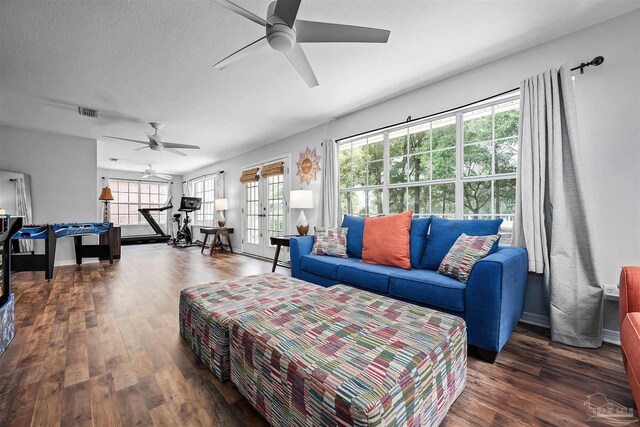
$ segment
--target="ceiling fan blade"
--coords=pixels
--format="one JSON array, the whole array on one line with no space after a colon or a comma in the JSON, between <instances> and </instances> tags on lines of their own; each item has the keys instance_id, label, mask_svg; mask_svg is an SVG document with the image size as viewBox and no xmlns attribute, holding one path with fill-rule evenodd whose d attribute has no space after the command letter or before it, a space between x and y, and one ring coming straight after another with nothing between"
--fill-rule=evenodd
<instances>
[{"instance_id":1,"label":"ceiling fan blade","mask_svg":"<svg viewBox=\"0 0 640 427\"><path fill-rule=\"evenodd\" d=\"M298 11L300 4L301 0L277 0L276 6L273 14L282 19L289 27L293 27Z\"/></svg>"},{"instance_id":2,"label":"ceiling fan blade","mask_svg":"<svg viewBox=\"0 0 640 427\"><path fill-rule=\"evenodd\" d=\"M151 177L151 174L146 173L140 178L145 179Z\"/></svg>"},{"instance_id":3,"label":"ceiling fan blade","mask_svg":"<svg viewBox=\"0 0 640 427\"><path fill-rule=\"evenodd\" d=\"M234 62L243 58L249 54L267 45L267 40L265 36L246 46L233 53L217 63L212 67L221 70L232 64Z\"/></svg>"},{"instance_id":4,"label":"ceiling fan blade","mask_svg":"<svg viewBox=\"0 0 640 427\"><path fill-rule=\"evenodd\" d=\"M175 149L171 148L167 148L165 147L164 151L166 151L182 156L187 156L187 154L181 152Z\"/></svg>"},{"instance_id":5,"label":"ceiling fan blade","mask_svg":"<svg viewBox=\"0 0 640 427\"><path fill-rule=\"evenodd\" d=\"M318 86L318 82L314 73L303 50L301 46L296 43L290 50L283 52L310 88L313 87Z\"/></svg>"},{"instance_id":6,"label":"ceiling fan blade","mask_svg":"<svg viewBox=\"0 0 640 427\"><path fill-rule=\"evenodd\" d=\"M389 30L321 22L300 20L295 21L296 37L297 43L308 43L327 42L331 43L340 42L371 43L387 43L390 34Z\"/></svg>"},{"instance_id":7,"label":"ceiling fan blade","mask_svg":"<svg viewBox=\"0 0 640 427\"><path fill-rule=\"evenodd\" d=\"M163 140L162 145L166 148L173 148L192 149L200 149L200 147L195 145L182 144L178 143L164 142Z\"/></svg>"},{"instance_id":8,"label":"ceiling fan blade","mask_svg":"<svg viewBox=\"0 0 640 427\"><path fill-rule=\"evenodd\" d=\"M133 142L143 144L148 146L149 144L149 142L147 141L143 141L130 139L117 137L111 136L103 136L104 138L108 138L121 140Z\"/></svg>"},{"instance_id":9,"label":"ceiling fan blade","mask_svg":"<svg viewBox=\"0 0 640 427\"><path fill-rule=\"evenodd\" d=\"M158 174L154 175L156 176L163 179L168 180L169 180L173 177L171 175L163 174Z\"/></svg>"},{"instance_id":10,"label":"ceiling fan blade","mask_svg":"<svg viewBox=\"0 0 640 427\"><path fill-rule=\"evenodd\" d=\"M258 24L264 26L270 26L270 24L264 19L228 0L212 0L217 4Z\"/></svg>"},{"instance_id":11,"label":"ceiling fan blade","mask_svg":"<svg viewBox=\"0 0 640 427\"><path fill-rule=\"evenodd\" d=\"M148 144L147 146L138 148L131 151L140 151L145 149L149 149L150 147Z\"/></svg>"}]
</instances>

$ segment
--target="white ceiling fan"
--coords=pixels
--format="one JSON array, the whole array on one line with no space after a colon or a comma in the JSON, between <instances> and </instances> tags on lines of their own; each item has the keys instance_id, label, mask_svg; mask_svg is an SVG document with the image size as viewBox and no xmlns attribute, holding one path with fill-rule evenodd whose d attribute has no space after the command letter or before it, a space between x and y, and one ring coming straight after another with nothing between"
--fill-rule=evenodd
<instances>
[{"instance_id":1,"label":"white ceiling fan","mask_svg":"<svg viewBox=\"0 0 640 427\"><path fill-rule=\"evenodd\" d=\"M148 164L149 168L144 170L143 174L142 179L150 178L151 177L156 177L167 180L169 180L173 177L171 175L158 173L154 170L151 164Z\"/></svg>"},{"instance_id":2,"label":"white ceiling fan","mask_svg":"<svg viewBox=\"0 0 640 427\"><path fill-rule=\"evenodd\" d=\"M163 125L161 123L152 122L148 123L155 129L154 135L147 132L145 133L150 141L143 141L111 136L103 136L109 138L139 143L145 145L145 147L141 147L132 151L139 151L148 148L154 151L166 151L182 156L186 156L188 155L176 149L200 149L200 147L195 145L182 144L163 141L161 137L158 133L158 130L162 129Z\"/></svg>"},{"instance_id":3,"label":"white ceiling fan","mask_svg":"<svg viewBox=\"0 0 640 427\"><path fill-rule=\"evenodd\" d=\"M302 48L299 43L339 43L343 42L366 43L387 43L390 34L389 30L296 19L301 0L278 0L271 3L268 8L266 20L228 0L213 0L218 4L266 28L266 35L252 43L233 53L214 65L213 68L222 70L237 60L268 44L273 49L284 53L300 75L310 88L318 86L318 82Z\"/></svg>"}]
</instances>

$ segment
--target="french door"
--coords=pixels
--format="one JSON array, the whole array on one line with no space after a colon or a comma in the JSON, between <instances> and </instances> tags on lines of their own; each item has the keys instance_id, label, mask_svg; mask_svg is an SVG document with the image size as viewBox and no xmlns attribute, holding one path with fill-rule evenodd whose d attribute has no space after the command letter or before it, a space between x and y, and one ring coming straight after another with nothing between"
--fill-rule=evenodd
<instances>
[{"instance_id":1,"label":"french door","mask_svg":"<svg viewBox=\"0 0 640 427\"><path fill-rule=\"evenodd\" d=\"M284 174L272 175L266 177L259 175L258 181L251 182L244 184L243 231L243 251L248 254L269 258L273 258L276 248L270 244L270 237L286 234L288 219L288 211L285 196L289 192L288 165L288 159L284 158L275 160L284 162ZM288 254L280 253L280 260L287 261ZM264 165L256 165L260 168Z\"/></svg>"}]
</instances>

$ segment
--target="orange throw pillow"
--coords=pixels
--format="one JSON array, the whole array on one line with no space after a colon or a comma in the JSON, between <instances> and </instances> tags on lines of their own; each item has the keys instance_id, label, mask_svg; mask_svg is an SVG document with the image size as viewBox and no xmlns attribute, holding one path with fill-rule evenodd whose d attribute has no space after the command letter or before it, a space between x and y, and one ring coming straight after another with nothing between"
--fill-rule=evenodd
<instances>
[{"instance_id":1,"label":"orange throw pillow","mask_svg":"<svg viewBox=\"0 0 640 427\"><path fill-rule=\"evenodd\" d=\"M397 267L405 269L411 269L410 258L410 230L413 211L409 211L399 214L377 217L365 218L364 225L362 260L367 263L385 265Z\"/></svg>"}]
</instances>

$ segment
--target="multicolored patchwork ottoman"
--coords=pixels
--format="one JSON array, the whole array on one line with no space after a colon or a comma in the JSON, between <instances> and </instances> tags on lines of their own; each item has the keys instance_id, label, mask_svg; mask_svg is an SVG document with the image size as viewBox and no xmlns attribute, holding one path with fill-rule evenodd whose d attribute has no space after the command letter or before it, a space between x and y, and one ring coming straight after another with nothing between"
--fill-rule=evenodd
<instances>
[{"instance_id":1,"label":"multicolored patchwork ottoman","mask_svg":"<svg viewBox=\"0 0 640 427\"><path fill-rule=\"evenodd\" d=\"M454 316L344 286L338 285L324 291L301 297L298 302L284 301L260 311L253 311L230 318L231 362L231 379L239 390L267 421L275 426L430 426L439 424L466 384L466 327L463 320Z\"/></svg>"},{"instance_id":2,"label":"multicolored patchwork ottoman","mask_svg":"<svg viewBox=\"0 0 640 427\"><path fill-rule=\"evenodd\" d=\"M198 358L222 381L229 380L229 335L228 324L230 316L237 316L255 310L260 310L284 300L298 302L304 310L303 303L296 298L300 296L326 290L323 287L279 274L268 274L250 276L183 289L180 295L179 312L180 334L187 341Z\"/></svg>"}]
</instances>

